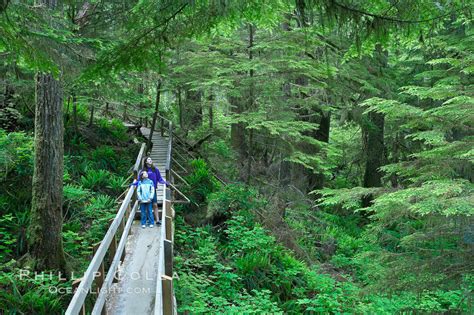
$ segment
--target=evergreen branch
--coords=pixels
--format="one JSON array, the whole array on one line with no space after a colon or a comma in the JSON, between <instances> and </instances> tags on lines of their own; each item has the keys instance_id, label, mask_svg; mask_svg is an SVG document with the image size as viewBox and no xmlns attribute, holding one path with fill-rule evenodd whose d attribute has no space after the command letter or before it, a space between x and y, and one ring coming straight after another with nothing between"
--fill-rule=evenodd
<instances>
[{"instance_id":1,"label":"evergreen branch","mask_svg":"<svg viewBox=\"0 0 474 315\"><path fill-rule=\"evenodd\" d=\"M331 3L340 8L357 14L362 15L369 16L378 19L403 24L414 24L425 23L437 20L451 15L466 8L467 7L462 7L444 14L439 15L432 18L419 20L407 20L399 19L392 17L371 13L360 9L347 6L336 1L331 1Z\"/></svg>"},{"instance_id":2,"label":"evergreen branch","mask_svg":"<svg viewBox=\"0 0 474 315\"><path fill-rule=\"evenodd\" d=\"M184 3L180 8L164 21L161 23L154 26L148 30L146 31L136 38L134 40L135 43L138 43L145 37L159 28L163 26L167 26L169 22L175 18L179 13L181 13L188 4L189 3ZM128 47L125 48L129 48L129 44Z\"/></svg>"}]
</instances>

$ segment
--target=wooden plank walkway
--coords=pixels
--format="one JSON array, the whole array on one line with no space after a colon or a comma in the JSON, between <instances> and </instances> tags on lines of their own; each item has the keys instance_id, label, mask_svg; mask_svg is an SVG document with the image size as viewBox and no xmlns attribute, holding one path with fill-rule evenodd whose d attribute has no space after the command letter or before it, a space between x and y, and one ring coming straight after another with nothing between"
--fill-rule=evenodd
<instances>
[{"instance_id":1,"label":"wooden plank walkway","mask_svg":"<svg viewBox=\"0 0 474 315\"><path fill-rule=\"evenodd\" d=\"M156 225L152 228L147 227L142 229L139 221L135 221L132 226L131 234L127 240L126 251L126 256L124 261L118 272L118 282L112 286L107 297L107 314L132 314L137 315L154 313L155 298L158 274L158 257L161 240L161 226ZM155 166L158 167L163 178L167 180L165 171L169 139L161 136L159 132L154 132L152 140L153 147L150 155L154 162ZM158 185L157 196L159 206L163 198L163 185ZM151 129L142 127L140 131L147 139Z\"/></svg>"}]
</instances>

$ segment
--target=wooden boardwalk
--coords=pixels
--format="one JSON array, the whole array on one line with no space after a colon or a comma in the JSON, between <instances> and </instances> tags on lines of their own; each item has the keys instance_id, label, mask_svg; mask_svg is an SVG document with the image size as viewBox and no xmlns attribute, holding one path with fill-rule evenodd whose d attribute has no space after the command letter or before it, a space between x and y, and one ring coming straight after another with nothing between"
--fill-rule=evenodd
<instances>
[{"instance_id":1,"label":"wooden boardwalk","mask_svg":"<svg viewBox=\"0 0 474 315\"><path fill-rule=\"evenodd\" d=\"M137 315L148 314L154 314L154 310L158 275L158 258L161 240L161 226L156 225L152 228L147 227L142 229L139 221L135 220L131 229L131 234L127 240L126 251L126 255L122 265L119 269L118 276L119 281L111 287L106 304L108 314L122 314L126 315L131 314ZM169 141L168 137L162 137L159 132L154 132L152 141L153 145L150 156L155 164L158 168L163 178L167 180L165 171ZM157 198L160 208L163 198L163 185L158 184ZM140 131L147 139L151 130L142 126Z\"/></svg>"}]
</instances>

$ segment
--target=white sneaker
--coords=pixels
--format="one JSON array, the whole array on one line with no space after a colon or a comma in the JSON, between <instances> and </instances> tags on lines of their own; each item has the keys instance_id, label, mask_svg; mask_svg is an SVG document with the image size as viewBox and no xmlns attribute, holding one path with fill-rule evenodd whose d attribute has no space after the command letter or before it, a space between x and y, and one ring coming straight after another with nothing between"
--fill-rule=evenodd
<instances>
[{"instance_id":1,"label":"white sneaker","mask_svg":"<svg viewBox=\"0 0 474 315\"><path fill-rule=\"evenodd\" d=\"M150 224L149 227L152 228L155 226L152 224Z\"/></svg>"},{"instance_id":2,"label":"white sneaker","mask_svg":"<svg viewBox=\"0 0 474 315\"><path fill-rule=\"evenodd\" d=\"M146 225L142 225L142 228L146 228Z\"/></svg>"}]
</instances>

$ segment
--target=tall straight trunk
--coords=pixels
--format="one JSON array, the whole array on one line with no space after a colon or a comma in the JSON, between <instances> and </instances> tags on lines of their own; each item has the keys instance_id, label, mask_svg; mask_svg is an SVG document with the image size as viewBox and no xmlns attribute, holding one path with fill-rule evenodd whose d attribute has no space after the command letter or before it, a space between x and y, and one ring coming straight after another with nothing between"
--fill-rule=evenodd
<instances>
[{"instance_id":1,"label":"tall straight trunk","mask_svg":"<svg viewBox=\"0 0 474 315\"><path fill-rule=\"evenodd\" d=\"M89 122L88 126L91 127L93 124L94 114L95 106L92 104L90 107L90 115Z\"/></svg>"},{"instance_id":2,"label":"tall straight trunk","mask_svg":"<svg viewBox=\"0 0 474 315\"><path fill-rule=\"evenodd\" d=\"M213 129L214 112L213 109L214 96L211 91L211 93L208 98L209 104L208 111L209 109L209 129Z\"/></svg>"},{"instance_id":3,"label":"tall straight trunk","mask_svg":"<svg viewBox=\"0 0 474 315\"><path fill-rule=\"evenodd\" d=\"M62 207L64 156L64 146L63 141L64 133L62 99L62 92L60 84L51 74L37 73L36 78L36 100L35 123L35 158L32 188L32 199L31 218L28 236L29 252L33 260L35 270L54 269L66 271L66 263L63 249L62 234L62 224L63 220Z\"/></svg>"},{"instance_id":4,"label":"tall straight trunk","mask_svg":"<svg viewBox=\"0 0 474 315\"><path fill-rule=\"evenodd\" d=\"M368 119L364 126L363 131L366 153L366 160L363 184L364 187L379 187L383 184L381 180L383 173L378 169L383 166L384 154L384 115L380 113L370 112L367 117Z\"/></svg>"},{"instance_id":5,"label":"tall straight trunk","mask_svg":"<svg viewBox=\"0 0 474 315\"><path fill-rule=\"evenodd\" d=\"M62 90L59 82L51 74L43 73L37 73L36 78L35 138L34 167L32 186L32 205L30 219L30 224L28 228L28 250L35 270L56 269L67 273L67 266L64 254L62 238L62 228L63 218L62 211L64 156L64 132ZM54 9L57 5L57 0L42 0L37 3L43 5L49 9Z\"/></svg>"},{"instance_id":6,"label":"tall straight trunk","mask_svg":"<svg viewBox=\"0 0 474 315\"><path fill-rule=\"evenodd\" d=\"M138 86L137 91L141 98L143 98L144 92L144 85L142 81ZM140 100L139 105L139 112L141 113L144 106L143 102L144 101ZM143 123L143 119L144 118L140 117L138 123L141 126Z\"/></svg>"},{"instance_id":7,"label":"tall straight trunk","mask_svg":"<svg viewBox=\"0 0 474 315\"><path fill-rule=\"evenodd\" d=\"M123 121L127 121L127 116L128 102L125 102L124 104L124 108L122 118Z\"/></svg>"},{"instance_id":8,"label":"tall straight trunk","mask_svg":"<svg viewBox=\"0 0 474 315\"><path fill-rule=\"evenodd\" d=\"M285 187L291 183L292 167L292 163L284 159L287 155L286 153L284 156L282 151L280 151L280 163L279 167L278 180L281 186ZM282 86L283 98L285 103L289 103L291 98L291 81L289 78ZM291 31L290 23L292 16L291 14L287 13L284 20L281 25L281 28L285 31Z\"/></svg>"},{"instance_id":9,"label":"tall straight trunk","mask_svg":"<svg viewBox=\"0 0 474 315\"><path fill-rule=\"evenodd\" d=\"M202 124L202 91L186 90L186 98L188 107L189 129L201 126Z\"/></svg>"},{"instance_id":10,"label":"tall straight trunk","mask_svg":"<svg viewBox=\"0 0 474 315\"><path fill-rule=\"evenodd\" d=\"M316 104L311 110L309 114L317 114L319 115L314 115L307 119L307 121L320 124L317 130L309 133L311 137L319 141L327 143L329 141L330 123L330 113L322 110L320 104ZM320 172L316 173L312 170L306 170L305 172L308 180L306 189L310 191L323 188L324 182L324 174ZM296 11L298 18L298 23L300 28L305 28L309 25L307 16L306 15L306 4L304 0L296 0ZM306 153L313 154L321 154L317 148L309 147L305 149ZM300 85L308 85L308 80L305 76L298 79ZM301 95L303 99L309 97L306 95ZM304 115L308 114L306 111L302 111ZM328 98L326 94L326 103ZM327 89L326 93L328 93Z\"/></svg>"},{"instance_id":11,"label":"tall straight trunk","mask_svg":"<svg viewBox=\"0 0 474 315\"><path fill-rule=\"evenodd\" d=\"M162 80L160 78L157 84L157 91L155 103L155 108L153 116L153 119L150 128L150 132L149 137L147 143L147 151L151 151L152 142L152 138L156 124L157 118L159 112L159 108L161 93Z\"/></svg>"},{"instance_id":12,"label":"tall straight trunk","mask_svg":"<svg viewBox=\"0 0 474 315\"><path fill-rule=\"evenodd\" d=\"M250 185L253 153L253 130L250 130L249 133L248 142L247 167L247 176L246 183ZM249 88L248 109L253 110L254 104L254 84L253 80L254 74L254 70L252 67L249 71L250 83ZM249 35L248 48L248 58L250 62L253 60L253 56L254 36L255 29L253 25L249 23L248 28Z\"/></svg>"},{"instance_id":13,"label":"tall straight trunk","mask_svg":"<svg viewBox=\"0 0 474 315\"><path fill-rule=\"evenodd\" d=\"M233 149L238 152L242 157L246 156L247 152L247 145L245 139L245 125L241 121L237 123L231 123L231 144ZM231 111L236 114L240 114L244 111L244 106L241 98L232 96L229 96L228 99L231 106Z\"/></svg>"},{"instance_id":14,"label":"tall straight trunk","mask_svg":"<svg viewBox=\"0 0 474 315\"><path fill-rule=\"evenodd\" d=\"M184 113L183 111L184 111L182 102L181 89L182 88L178 87L177 92L177 97L179 113L179 124L181 129L184 129L184 121L183 117Z\"/></svg>"},{"instance_id":15,"label":"tall straight trunk","mask_svg":"<svg viewBox=\"0 0 474 315\"><path fill-rule=\"evenodd\" d=\"M363 185L365 187L381 187L383 174L380 170L380 167L384 165L385 156L384 155L385 148L384 141L384 114L373 112L369 112L367 115L362 127L363 142L365 147L366 157ZM382 46L378 44L375 50L376 62L379 66L379 70L377 74L380 78L384 78L384 69L386 69L388 65L388 57L387 52L383 50ZM369 206L372 202L373 196L369 195L362 199L362 205L365 207ZM385 93L389 93L389 90L382 92Z\"/></svg>"},{"instance_id":16,"label":"tall straight trunk","mask_svg":"<svg viewBox=\"0 0 474 315\"><path fill-rule=\"evenodd\" d=\"M322 142L328 143L329 139L330 125L330 112L325 113L323 110L317 110L320 116L319 121L319 126L317 130L313 133L313 138ZM308 187L310 191L320 189L322 189L324 185L324 173L310 173L308 180Z\"/></svg>"},{"instance_id":17,"label":"tall straight trunk","mask_svg":"<svg viewBox=\"0 0 474 315\"><path fill-rule=\"evenodd\" d=\"M72 97L73 111L72 117L73 119L73 127L75 135L76 137L78 133L78 123L77 106L77 98L75 92Z\"/></svg>"},{"instance_id":18,"label":"tall straight trunk","mask_svg":"<svg viewBox=\"0 0 474 315\"><path fill-rule=\"evenodd\" d=\"M68 98L66 111L65 116L65 122L67 125L70 120L70 107L71 99L72 99L70 95Z\"/></svg>"}]
</instances>

